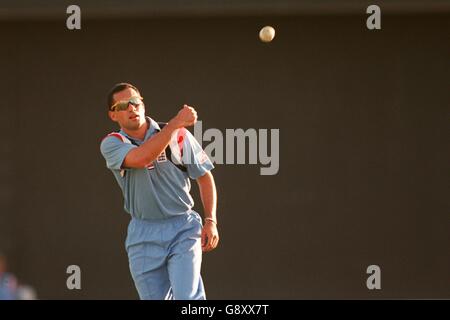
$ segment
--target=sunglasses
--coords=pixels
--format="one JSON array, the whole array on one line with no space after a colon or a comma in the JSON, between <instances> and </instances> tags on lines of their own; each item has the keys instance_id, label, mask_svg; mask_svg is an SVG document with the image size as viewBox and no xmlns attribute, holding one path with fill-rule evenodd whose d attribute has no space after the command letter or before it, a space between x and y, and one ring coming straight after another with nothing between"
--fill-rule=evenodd
<instances>
[{"instance_id":1,"label":"sunglasses","mask_svg":"<svg viewBox=\"0 0 450 320\"><path fill-rule=\"evenodd\" d=\"M143 99L144 98L135 96L136 97L132 97L128 100L122 100L117 102L112 106L110 108L111 111L123 111L128 110L129 103L135 107L137 107L141 105L143 101Z\"/></svg>"}]
</instances>

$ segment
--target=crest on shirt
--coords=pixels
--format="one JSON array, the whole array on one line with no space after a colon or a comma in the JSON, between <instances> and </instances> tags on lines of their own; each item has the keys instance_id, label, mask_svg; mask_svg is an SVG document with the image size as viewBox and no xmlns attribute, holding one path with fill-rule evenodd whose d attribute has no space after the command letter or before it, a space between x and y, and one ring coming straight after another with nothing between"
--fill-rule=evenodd
<instances>
[{"instance_id":1,"label":"crest on shirt","mask_svg":"<svg viewBox=\"0 0 450 320\"><path fill-rule=\"evenodd\" d=\"M166 162L167 160L166 152L164 150L157 158L157 162Z\"/></svg>"}]
</instances>

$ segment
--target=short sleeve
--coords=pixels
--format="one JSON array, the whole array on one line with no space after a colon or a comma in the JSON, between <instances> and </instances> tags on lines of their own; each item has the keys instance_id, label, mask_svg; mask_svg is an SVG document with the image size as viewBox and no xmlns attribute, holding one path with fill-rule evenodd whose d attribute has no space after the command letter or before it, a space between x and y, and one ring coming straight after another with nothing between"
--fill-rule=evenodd
<instances>
[{"instance_id":1,"label":"short sleeve","mask_svg":"<svg viewBox=\"0 0 450 320\"><path fill-rule=\"evenodd\" d=\"M119 170L123 169L122 166L124 160L126 156L131 149L136 148L133 144L122 142L118 137L112 136L108 136L101 142L100 149L102 154L106 161L106 165L108 169L115 170Z\"/></svg>"},{"instance_id":2,"label":"short sleeve","mask_svg":"<svg viewBox=\"0 0 450 320\"><path fill-rule=\"evenodd\" d=\"M190 178L196 179L202 176L207 172L213 169L214 166L209 158L198 142L192 134L186 129L183 144L183 154L182 159L183 165L187 168L187 172Z\"/></svg>"}]
</instances>

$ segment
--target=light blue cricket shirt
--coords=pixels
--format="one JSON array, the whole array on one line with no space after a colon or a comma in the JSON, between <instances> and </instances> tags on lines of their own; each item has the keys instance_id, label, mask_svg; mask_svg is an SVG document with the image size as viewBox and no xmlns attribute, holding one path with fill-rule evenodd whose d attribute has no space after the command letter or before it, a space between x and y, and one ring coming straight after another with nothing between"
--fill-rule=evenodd
<instances>
[{"instance_id":1,"label":"light blue cricket shirt","mask_svg":"<svg viewBox=\"0 0 450 320\"><path fill-rule=\"evenodd\" d=\"M128 152L137 146L129 142L140 145L160 130L159 126L152 118L146 117L149 127L143 141L129 137L124 131L120 129L119 134L126 138L124 142L115 132L102 140L100 147L101 152L105 159L107 168L112 171L122 191L124 199L124 208L131 216L141 219L162 219L183 214L190 211L195 204L190 193L191 184L189 178L196 179L215 167L195 138L188 130L182 128L185 132L183 141L178 140L170 146L173 155L178 152L172 147L182 143L182 156L179 160L188 169L184 172L168 159L164 152L147 168L123 168L122 164ZM172 139L178 139L176 134Z\"/></svg>"}]
</instances>

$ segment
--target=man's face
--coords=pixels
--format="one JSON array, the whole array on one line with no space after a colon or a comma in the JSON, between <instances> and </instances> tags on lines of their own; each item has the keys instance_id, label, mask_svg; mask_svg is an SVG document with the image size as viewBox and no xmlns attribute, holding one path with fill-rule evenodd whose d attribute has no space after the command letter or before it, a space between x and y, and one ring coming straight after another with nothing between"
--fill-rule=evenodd
<instances>
[{"instance_id":1,"label":"man's face","mask_svg":"<svg viewBox=\"0 0 450 320\"><path fill-rule=\"evenodd\" d=\"M112 120L118 123L120 127L124 128L128 130L136 130L146 124L145 113L145 107L142 101L141 105L135 106L130 103L128 106L127 110L119 111L109 111L109 115ZM121 101L127 101L131 98L140 96L133 88L128 88L113 95L114 103Z\"/></svg>"}]
</instances>

